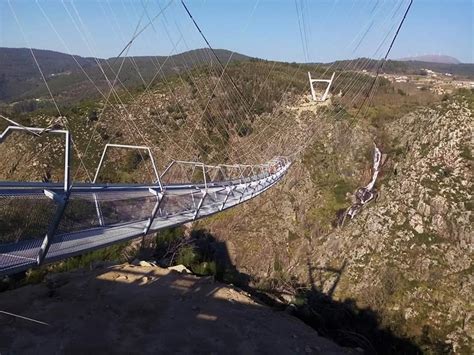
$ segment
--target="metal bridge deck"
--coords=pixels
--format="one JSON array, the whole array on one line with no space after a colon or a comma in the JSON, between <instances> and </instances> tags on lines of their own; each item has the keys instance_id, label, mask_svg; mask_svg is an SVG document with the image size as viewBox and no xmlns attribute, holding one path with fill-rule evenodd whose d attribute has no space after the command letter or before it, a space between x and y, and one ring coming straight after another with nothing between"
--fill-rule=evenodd
<instances>
[{"instance_id":1,"label":"metal bridge deck","mask_svg":"<svg viewBox=\"0 0 474 355\"><path fill-rule=\"evenodd\" d=\"M291 164L287 163L274 172L248 177L243 179L202 184L130 185L78 184L71 188L67 204L54 231L44 257L44 262L49 263L121 242L169 227L182 224L214 214L237 205L260 194L278 182L286 172ZM0 230L0 275L10 274L26 270L39 265L38 257L45 243L45 233L50 230L54 212L60 204L52 200L61 194L56 192L61 188L53 184L15 183L1 183L0 188L0 200L15 206L15 202L21 201L31 203L31 208L24 209L24 223L34 231L31 235L26 232L19 236L17 231ZM32 216L35 208L47 215L43 223L36 226ZM24 208L25 204L17 204L15 208ZM53 212L47 213L48 207Z\"/></svg>"}]
</instances>

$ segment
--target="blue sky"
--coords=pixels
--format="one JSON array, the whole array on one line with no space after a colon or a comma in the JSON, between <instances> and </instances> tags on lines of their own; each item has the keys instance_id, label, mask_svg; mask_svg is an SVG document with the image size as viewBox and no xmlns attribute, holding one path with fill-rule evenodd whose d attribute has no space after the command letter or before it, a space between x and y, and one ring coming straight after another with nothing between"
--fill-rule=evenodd
<instances>
[{"instance_id":1,"label":"blue sky","mask_svg":"<svg viewBox=\"0 0 474 355\"><path fill-rule=\"evenodd\" d=\"M409 0L186 0L187 5L214 48L224 48L261 58L288 61L326 61L364 56L382 57ZM160 16L135 40L127 55L165 55L206 46L177 0L0 0L0 47L28 47L48 49L85 56L112 57L117 55L133 35L137 26L141 28L145 25L164 8L164 15ZM414 4L390 56L396 58L426 54L444 54L453 56L464 62L474 62L474 0L414 0ZM309 48L306 52L303 48L303 43Z\"/></svg>"}]
</instances>

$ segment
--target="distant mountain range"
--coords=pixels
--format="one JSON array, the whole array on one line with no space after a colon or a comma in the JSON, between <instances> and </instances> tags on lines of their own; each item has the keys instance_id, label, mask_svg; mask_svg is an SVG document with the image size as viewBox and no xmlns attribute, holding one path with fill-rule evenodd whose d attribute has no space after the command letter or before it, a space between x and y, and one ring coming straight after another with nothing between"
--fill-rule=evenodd
<instances>
[{"instance_id":1,"label":"distant mountain range","mask_svg":"<svg viewBox=\"0 0 474 355\"><path fill-rule=\"evenodd\" d=\"M117 87L132 89L142 86L152 80L159 82L170 75L187 73L189 69L211 63L218 66L214 54L208 49L197 49L170 56L144 56L107 59L84 57L47 50L20 48L0 48L0 103L8 103L36 98L48 98L49 96L38 68L32 56L32 51L41 67L44 75L56 100L65 104L79 101L83 99L92 99L100 97L97 88L106 94L110 85L104 75L113 82L117 71L121 68ZM454 58L443 56L421 56L423 57L405 58L401 61L388 61L383 68L385 73L415 74L422 69L427 69L473 79L474 75L474 64L463 64ZM361 59L349 60L323 64L329 66L333 65L334 70L360 70L361 60L366 62L365 68L370 71L375 71L379 64L377 60L367 60ZM222 63L252 60L258 60L248 56L218 48L215 52Z\"/></svg>"},{"instance_id":2,"label":"distant mountain range","mask_svg":"<svg viewBox=\"0 0 474 355\"><path fill-rule=\"evenodd\" d=\"M383 67L383 72L389 74L413 75L421 73L422 69L428 69L440 73L449 73L456 76L456 77L470 80L474 80L474 64L464 63L454 64L409 60L405 61L399 60L388 60ZM375 72L381 63L377 60L365 58L357 58L359 59L338 61L329 64L334 64L335 71L342 67L342 70L358 70L359 66L362 61L366 70Z\"/></svg>"},{"instance_id":3,"label":"distant mountain range","mask_svg":"<svg viewBox=\"0 0 474 355\"><path fill-rule=\"evenodd\" d=\"M450 56L444 55L423 55L419 56L403 58L399 59L399 61L411 61L426 62L430 63L449 64L461 64L462 62L455 58Z\"/></svg>"},{"instance_id":4,"label":"distant mountain range","mask_svg":"<svg viewBox=\"0 0 474 355\"><path fill-rule=\"evenodd\" d=\"M119 79L121 83L129 89L143 85L143 81L148 82L154 78L160 80L165 76L186 71L190 68L211 62L216 65L218 64L214 55L209 49L197 49L170 56L146 56L104 59L100 58L89 58L47 50L33 49L32 50L54 95L58 95L60 101L67 102L98 95L96 87L105 90L109 87L107 81L104 77L103 70L109 79L113 81L117 71L121 67ZM30 50L26 48L0 48L0 100L5 102L38 97L46 96L47 92L40 73ZM226 50L216 49L215 53L222 63L247 60L251 58L244 55Z\"/></svg>"}]
</instances>

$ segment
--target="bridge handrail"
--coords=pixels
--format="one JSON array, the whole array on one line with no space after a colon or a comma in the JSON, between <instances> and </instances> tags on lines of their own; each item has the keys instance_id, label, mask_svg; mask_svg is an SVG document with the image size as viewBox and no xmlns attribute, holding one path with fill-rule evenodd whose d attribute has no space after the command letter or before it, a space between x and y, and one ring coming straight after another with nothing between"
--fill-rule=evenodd
<instances>
[{"instance_id":1,"label":"bridge handrail","mask_svg":"<svg viewBox=\"0 0 474 355\"><path fill-rule=\"evenodd\" d=\"M34 135L37 131L41 136L44 133L60 134L65 136L65 149L64 172L64 178L63 187L64 191L67 191L70 185L70 172L71 152L70 148L71 144L71 139L69 130L64 130L44 128L33 127L21 126L13 126L9 125L0 135L0 143L15 130L19 131L23 131Z\"/></svg>"},{"instance_id":2,"label":"bridge handrail","mask_svg":"<svg viewBox=\"0 0 474 355\"><path fill-rule=\"evenodd\" d=\"M72 255L101 246L110 245L111 241L92 238L95 233L107 235L111 233L119 233L118 237L111 236L107 237L119 241L146 234L151 230L155 230L176 224L180 224L218 212L254 197L275 184L283 175L290 165L289 158L277 157L263 164L222 164L214 165L191 161L173 160L160 176L150 148L146 146L107 144L104 149L92 183L82 182L71 183L70 179L71 139L69 131L63 130L18 126L8 126L0 135L0 143L12 132L17 130L40 135L44 133L64 134L66 138L65 151L65 172L64 183L38 182L14 182L6 181L0 182L0 199L20 198L34 200L42 199L51 203L54 212L40 246L33 246L31 240L42 241L32 236L23 241L11 244L0 244L0 275L12 271L11 263L15 270L41 265L46 259L55 260L65 255ZM108 149L113 147L146 150L150 156L156 178L152 183L137 184L115 183L98 183L97 179ZM78 222L81 229L77 232L57 232L60 224L70 203L76 203L80 201L95 203L95 211L99 226L95 227L87 218L83 222ZM203 182L172 183L162 184L162 179L175 164L194 165L193 169L202 169ZM114 203L122 206L124 201L128 201L124 206L135 211L131 215L128 211L122 218L119 213L115 222L105 221L102 209L105 204ZM72 243L73 252L69 251L59 254L62 242L57 240L58 236L66 239L65 243ZM146 206L139 203L154 203L152 211L145 220L135 220L148 211ZM86 239L90 246L82 247L74 244L75 238ZM226 169L239 169L239 178L234 178L226 173ZM50 246L54 243L59 243L49 259ZM36 251L36 259L23 255ZM170 214L162 208L171 208L176 211ZM211 169L215 171L214 177L207 177ZM13 255L11 250L17 250L21 255ZM222 175L221 180L216 180L220 171ZM27 260L18 264L17 260ZM82 218L79 213L75 218ZM140 232L136 227L143 228ZM174 202L179 204L173 207ZM125 222L119 222L126 218Z\"/></svg>"}]
</instances>

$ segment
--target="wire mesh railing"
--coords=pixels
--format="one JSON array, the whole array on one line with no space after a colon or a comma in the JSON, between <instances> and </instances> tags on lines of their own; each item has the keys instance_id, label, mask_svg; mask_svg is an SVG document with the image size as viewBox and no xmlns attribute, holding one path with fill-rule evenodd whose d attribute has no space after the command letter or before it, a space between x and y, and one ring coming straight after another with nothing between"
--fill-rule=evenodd
<instances>
[{"instance_id":1,"label":"wire mesh railing","mask_svg":"<svg viewBox=\"0 0 474 355\"><path fill-rule=\"evenodd\" d=\"M152 184L121 184L81 183L68 185L52 183L12 182L0 182L0 275L10 274L28 269L42 264L59 260L147 234L168 227L185 223L214 214L243 202L261 193L278 182L290 166L290 161L285 158L276 158L268 163L256 166L244 165L208 165L197 162L173 161ZM186 174L180 177L179 171L186 167ZM65 176L69 176L66 170Z\"/></svg>"}]
</instances>

